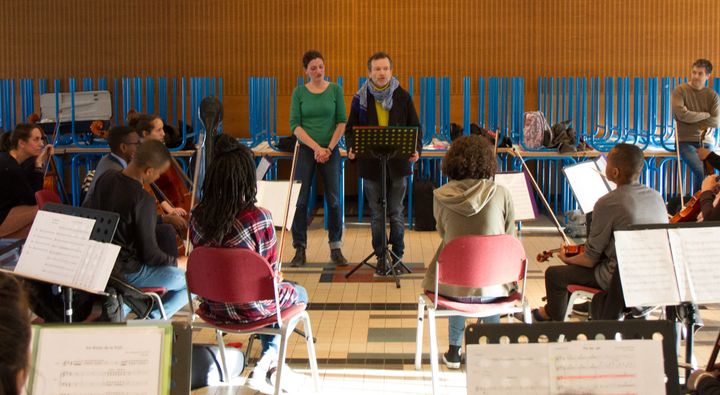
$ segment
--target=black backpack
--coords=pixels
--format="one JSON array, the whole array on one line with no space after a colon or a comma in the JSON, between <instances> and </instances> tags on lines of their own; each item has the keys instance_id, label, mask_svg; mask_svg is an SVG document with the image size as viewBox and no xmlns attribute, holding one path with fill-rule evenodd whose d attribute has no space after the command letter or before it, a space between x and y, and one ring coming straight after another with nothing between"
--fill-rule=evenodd
<instances>
[{"instance_id":1,"label":"black backpack","mask_svg":"<svg viewBox=\"0 0 720 395\"><path fill-rule=\"evenodd\" d=\"M413 204L414 230L421 231L436 231L436 221L433 214L433 193L435 186L431 180L422 180L416 177L413 183Z\"/></svg>"}]
</instances>

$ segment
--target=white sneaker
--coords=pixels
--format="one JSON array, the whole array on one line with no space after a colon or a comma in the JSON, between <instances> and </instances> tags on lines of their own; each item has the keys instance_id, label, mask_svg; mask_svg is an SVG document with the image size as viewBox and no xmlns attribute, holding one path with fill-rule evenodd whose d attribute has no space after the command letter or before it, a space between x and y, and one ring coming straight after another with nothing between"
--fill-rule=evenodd
<instances>
[{"instance_id":1,"label":"white sneaker","mask_svg":"<svg viewBox=\"0 0 720 395\"><path fill-rule=\"evenodd\" d=\"M286 364L283 364L282 379L283 383L282 388L282 393L298 393L303 386L306 378L306 376L296 372ZM277 370L276 366L272 366L267 372L266 376L268 384L274 387L275 383Z\"/></svg>"},{"instance_id":2,"label":"white sneaker","mask_svg":"<svg viewBox=\"0 0 720 395\"><path fill-rule=\"evenodd\" d=\"M257 362L253 370L248 377L247 384L253 390L266 394L274 394L274 385L266 380L271 367L277 365L277 352L271 347L267 352L266 351Z\"/></svg>"}]
</instances>

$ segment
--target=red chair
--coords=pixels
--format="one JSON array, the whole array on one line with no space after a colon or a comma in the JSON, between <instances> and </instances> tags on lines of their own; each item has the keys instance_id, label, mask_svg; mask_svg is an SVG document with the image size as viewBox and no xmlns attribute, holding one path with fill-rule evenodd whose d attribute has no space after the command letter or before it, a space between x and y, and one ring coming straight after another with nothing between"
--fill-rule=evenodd
<instances>
[{"instance_id":1,"label":"red chair","mask_svg":"<svg viewBox=\"0 0 720 395\"><path fill-rule=\"evenodd\" d=\"M462 303L446 299L429 290L419 296L415 364L416 369L421 369L424 312L427 308L430 342L430 358L432 373L433 394L439 393L439 381L437 340L435 318L440 317L459 316L479 318L501 314L523 313L524 322L531 323L530 308L525 296L527 261L524 249L520 241L511 235L470 235L454 239L443 248L436 265L436 277L435 290L441 284L475 288L522 281L521 290L505 298L489 303Z\"/></svg>"},{"instance_id":2,"label":"red chair","mask_svg":"<svg viewBox=\"0 0 720 395\"><path fill-rule=\"evenodd\" d=\"M237 304L273 299L279 307L277 278L270 264L256 252L240 248L226 248L198 247L193 250L188 258L186 275L190 305L192 306L192 293L203 299L219 302ZM305 304L299 304L282 311L278 310L276 315L260 321L242 324L229 324L216 322L205 316L201 310L195 311L193 306L193 326L215 329L217 342L221 352L224 377L229 377L224 352L223 332L247 334L264 334L281 336L275 387L275 395L281 392L282 373L286 355L288 339L299 321L303 322L310 366L316 390L319 390L319 377L310 321ZM194 321L196 315L203 319L204 323ZM268 327L277 323L277 328Z\"/></svg>"},{"instance_id":3,"label":"red chair","mask_svg":"<svg viewBox=\"0 0 720 395\"><path fill-rule=\"evenodd\" d=\"M587 301L591 301L594 295L603 291L600 289L594 288L575 284L571 284L566 287L569 294L570 294L563 321L568 322L570 317L572 314L573 307L577 299L583 299Z\"/></svg>"},{"instance_id":4,"label":"red chair","mask_svg":"<svg viewBox=\"0 0 720 395\"><path fill-rule=\"evenodd\" d=\"M35 198L39 209L42 209L46 203L56 203L60 204L61 200L58 194L54 190L41 189L35 193Z\"/></svg>"}]
</instances>

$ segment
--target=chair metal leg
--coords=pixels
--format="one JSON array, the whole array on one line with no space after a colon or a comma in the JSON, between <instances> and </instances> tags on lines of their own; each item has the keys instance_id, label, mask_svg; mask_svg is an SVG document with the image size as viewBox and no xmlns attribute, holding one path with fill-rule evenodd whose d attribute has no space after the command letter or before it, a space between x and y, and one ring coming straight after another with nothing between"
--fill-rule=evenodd
<instances>
[{"instance_id":1,"label":"chair metal leg","mask_svg":"<svg viewBox=\"0 0 720 395\"><path fill-rule=\"evenodd\" d=\"M573 292L569 297L568 302L563 320L563 321L567 322L569 321L569 317L572 315L572 311L575 300L577 299L579 295L577 292Z\"/></svg>"},{"instance_id":2,"label":"chair metal leg","mask_svg":"<svg viewBox=\"0 0 720 395\"><path fill-rule=\"evenodd\" d=\"M308 353L308 357L312 376L316 392L320 392L320 385L319 372L317 362L316 355L312 333L312 330L309 316L306 312L302 318L305 335L306 342Z\"/></svg>"},{"instance_id":3,"label":"chair metal leg","mask_svg":"<svg viewBox=\"0 0 720 395\"><path fill-rule=\"evenodd\" d=\"M425 304L423 298L419 297L417 313L416 343L415 364L415 370L421 370L423 339L424 322L423 322L425 311Z\"/></svg>"},{"instance_id":4,"label":"chair metal leg","mask_svg":"<svg viewBox=\"0 0 720 395\"><path fill-rule=\"evenodd\" d=\"M439 395L439 377L438 354L435 312L433 308L428 308L428 323L429 327L430 349L430 357L432 378L433 395Z\"/></svg>"},{"instance_id":5,"label":"chair metal leg","mask_svg":"<svg viewBox=\"0 0 720 395\"><path fill-rule=\"evenodd\" d=\"M276 370L275 389L274 395L279 395L282 391L282 374L284 370L286 355L288 341L289 337L298 321L296 320L291 320L283 325L282 331L279 350Z\"/></svg>"},{"instance_id":6,"label":"chair metal leg","mask_svg":"<svg viewBox=\"0 0 720 395\"><path fill-rule=\"evenodd\" d=\"M248 341L247 355L246 353L248 359L250 358L251 354L252 347L256 338L258 338L259 335L255 334L251 334Z\"/></svg>"},{"instance_id":7,"label":"chair metal leg","mask_svg":"<svg viewBox=\"0 0 720 395\"><path fill-rule=\"evenodd\" d=\"M167 320L167 316L161 298L157 293L153 292L146 292L144 293L149 296L154 300L158 307L162 318L162 320Z\"/></svg>"},{"instance_id":8,"label":"chair metal leg","mask_svg":"<svg viewBox=\"0 0 720 395\"><path fill-rule=\"evenodd\" d=\"M230 383L229 371L226 360L224 340L223 341L222 331L216 329L216 339L220 352L221 359L223 372L223 382Z\"/></svg>"}]
</instances>

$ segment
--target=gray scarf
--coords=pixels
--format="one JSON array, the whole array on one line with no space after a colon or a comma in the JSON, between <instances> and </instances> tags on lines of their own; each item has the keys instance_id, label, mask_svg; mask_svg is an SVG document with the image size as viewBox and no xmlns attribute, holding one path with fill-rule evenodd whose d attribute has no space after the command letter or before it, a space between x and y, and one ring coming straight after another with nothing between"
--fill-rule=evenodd
<instances>
[{"instance_id":1,"label":"gray scarf","mask_svg":"<svg viewBox=\"0 0 720 395\"><path fill-rule=\"evenodd\" d=\"M359 99L359 103L362 111L367 111L367 93L368 91L373 95L375 102L380 102L383 108L387 111L391 110L393 103L392 95L399 86L399 81L394 77L392 77L388 87L382 90L378 90L369 78L360 88L357 93Z\"/></svg>"}]
</instances>

